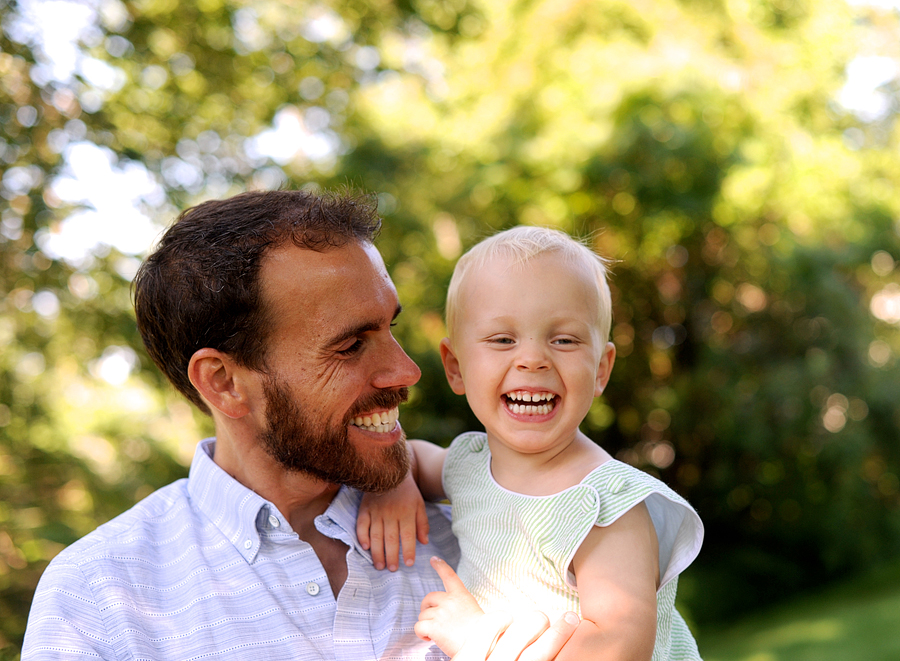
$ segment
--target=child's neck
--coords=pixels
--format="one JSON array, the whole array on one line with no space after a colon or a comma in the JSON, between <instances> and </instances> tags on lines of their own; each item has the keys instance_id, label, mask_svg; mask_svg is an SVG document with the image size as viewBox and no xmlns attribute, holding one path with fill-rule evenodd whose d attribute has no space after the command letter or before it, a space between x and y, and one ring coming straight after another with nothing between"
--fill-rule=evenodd
<instances>
[{"instance_id":1,"label":"child's neck","mask_svg":"<svg viewBox=\"0 0 900 661\"><path fill-rule=\"evenodd\" d=\"M549 453L528 454L519 452L491 439L492 434L488 433L488 440L491 451L491 472L494 479L500 486L511 491L527 495L540 496L555 494L577 484L594 469L609 460L611 456L587 437L579 429L570 443Z\"/></svg>"}]
</instances>

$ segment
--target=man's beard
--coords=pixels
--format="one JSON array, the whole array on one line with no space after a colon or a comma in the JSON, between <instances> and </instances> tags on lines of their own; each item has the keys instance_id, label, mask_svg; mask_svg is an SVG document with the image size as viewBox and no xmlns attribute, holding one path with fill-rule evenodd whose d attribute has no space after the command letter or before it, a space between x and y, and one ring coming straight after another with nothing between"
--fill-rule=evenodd
<instances>
[{"instance_id":1,"label":"man's beard","mask_svg":"<svg viewBox=\"0 0 900 661\"><path fill-rule=\"evenodd\" d=\"M273 376L264 381L264 391L267 402L267 426L259 436L267 452L287 470L306 473L323 481L349 486L365 492L383 493L399 485L407 474L409 467L409 458L404 435L399 442L389 447L372 449L375 456L367 461L348 439L348 427L352 419L361 413L379 409L392 409L408 399L408 388L378 391L356 402L340 426L326 428L301 409L288 390Z\"/></svg>"}]
</instances>

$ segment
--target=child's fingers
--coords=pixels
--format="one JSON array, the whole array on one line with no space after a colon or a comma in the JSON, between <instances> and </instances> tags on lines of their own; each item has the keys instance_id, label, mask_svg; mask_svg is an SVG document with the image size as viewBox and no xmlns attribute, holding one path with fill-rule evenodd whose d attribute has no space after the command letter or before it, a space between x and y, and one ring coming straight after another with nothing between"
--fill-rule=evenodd
<instances>
[{"instance_id":1,"label":"child's fingers","mask_svg":"<svg viewBox=\"0 0 900 661\"><path fill-rule=\"evenodd\" d=\"M370 545L370 551L375 568L379 570L384 569L385 565L385 557L384 534L383 521L379 520L373 520L369 529Z\"/></svg>"},{"instance_id":2,"label":"child's fingers","mask_svg":"<svg viewBox=\"0 0 900 661\"><path fill-rule=\"evenodd\" d=\"M419 638L425 641L431 641L432 639L431 635L434 628L434 623L430 620L419 620L414 626L414 631Z\"/></svg>"},{"instance_id":3,"label":"child's fingers","mask_svg":"<svg viewBox=\"0 0 900 661\"><path fill-rule=\"evenodd\" d=\"M461 590L467 591L464 585L455 572L445 561L435 555L430 560L432 566L436 571L441 579L446 591L451 592Z\"/></svg>"},{"instance_id":4,"label":"child's fingers","mask_svg":"<svg viewBox=\"0 0 900 661\"><path fill-rule=\"evenodd\" d=\"M385 560L387 567L390 571L396 571L399 565L400 546L399 521L387 521L384 526L384 546Z\"/></svg>"},{"instance_id":5,"label":"child's fingers","mask_svg":"<svg viewBox=\"0 0 900 661\"><path fill-rule=\"evenodd\" d=\"M414 563L416 552L417 524L414 520L403 519L400 524L400 539L402 546L404 564L411 567Z\"/></svg>"},{"instance_id":6,"label":"child's fingers","mask_svg":"<svg viewBox=\"0 0 900 661\"><path fill-rule=\"evenodd\" d=\"M416 535L419 542L423 544L427 544L430 530L430 526L426 509L422 501L416 511Z\"/></svg>"},{"instance_id":7,"label":"child's fingers","mask_svg":"<svg viewBox=\"0 0 900 661\"><path fill-rule=\"evenodd\" d=\"M361 507L358 515L356 532L358 540L362 548L366 550L370 549L370 540L369 533L371 522L371 518L368 510Z\"/></svg>"},{"instance_id":8,"label":"child's fingers","mask_svg":"<svg viewBox=\"0 0 900 661\"><path fill-rule=\"evenodd\" d=\"M434 610L443 603L447 596L447 592L434 592L428 593L423 599L420 610L420 618L431 617Z\"/></svg>"}]
</instances>

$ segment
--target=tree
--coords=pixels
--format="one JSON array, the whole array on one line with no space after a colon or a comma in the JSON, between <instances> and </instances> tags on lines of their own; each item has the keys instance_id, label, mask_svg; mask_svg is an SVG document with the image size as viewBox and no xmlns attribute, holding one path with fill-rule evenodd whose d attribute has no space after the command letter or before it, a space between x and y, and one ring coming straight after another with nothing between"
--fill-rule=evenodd
<instances>
[{"instance_id":1,"label":"tree","mask_svg":"<svg viewBox=\"0 0 900 661\"><path fill-rule=\"evenodd\" d=\"M896 13L837 2L702 1L643 4L617 1L520 2L449 0L320 2L131 0L78 5L87 17L69 70L53 59L31 16L52 4L20 1L5 4L0 47L0 193L5 201L0 229L0 277L5 295L0 323L0 427L0 648L13 657L20 643L27 604L41 570L58 550L156 487L184 474L194 442L210 427L165 385L143 352L130 314L129 281L146 240L187 205L254 187L351 184L377 192L386 227L379 242L406 309L397 334L424 372L402 417L409 434L444 442L478 423L444 383L436 348L444 334L442 311L445 286L460 252L490 232L522 222L553 225L585 237L614 260L614 331L619 357L607 395L592 410L584 429L621 458L660 475L696 504L707 526L706 549L682 589L696 619L713 619L896 552L898 540L898 402L900 214L896 77L880 86L881 112L838 102L848 66L859 55L896 58ZM78 251L71 241L103 212L90 207L127 190L134 200L116 208L124 221ZM116 184L87 199L85 170L106 171Z\"/></svg>"}]
</instances>

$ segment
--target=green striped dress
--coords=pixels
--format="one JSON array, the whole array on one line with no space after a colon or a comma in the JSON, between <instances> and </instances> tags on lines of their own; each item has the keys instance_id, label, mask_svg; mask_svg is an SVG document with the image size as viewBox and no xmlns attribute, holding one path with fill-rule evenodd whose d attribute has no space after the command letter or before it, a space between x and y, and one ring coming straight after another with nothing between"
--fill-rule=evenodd
<instances>
[{"instance_id":1,"label":"green striped dress","mask_svg":"<svg viewBox=\"0 0 900 661\"><path fill-rule=\"evenodd\" d=\"M692 635L674 605L678 575L696 558L702 542L703 528L698 515L685 500L657 479L620 461L610 460L595 469L578 484L551 496L531 496L508 491L494 481L490 471L490 452L485 433L471 431L454 439L444 463L443 486L452 506L453 531L459 540L462 557L457 573L484 610L541 610L553 620L569 610L580 613L578 592L568 568L579 546L594 525L608 526L637 504L644 501L655 526L660 547L660 587L657 594L657 635L652 661L701 659Z\"/></svg>"}]
</instances>

